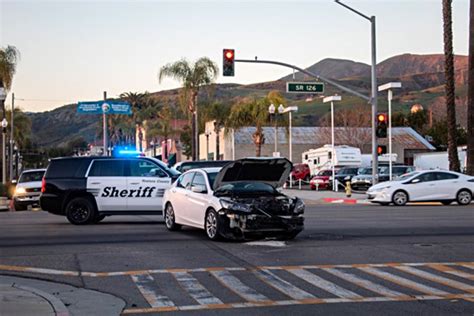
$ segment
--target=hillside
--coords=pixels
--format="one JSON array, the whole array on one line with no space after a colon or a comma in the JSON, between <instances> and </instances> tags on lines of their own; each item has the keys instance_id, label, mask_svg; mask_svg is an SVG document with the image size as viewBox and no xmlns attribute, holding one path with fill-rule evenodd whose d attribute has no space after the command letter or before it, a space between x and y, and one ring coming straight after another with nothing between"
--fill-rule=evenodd
<instances>
[{"instance_id":1,"label":"hillside","mask_svg":"<svg viewBox=\"0 0 474 316\"><path fill-rule=\"evenodd\" d=\"M393 103L394 110L402 110L406 111L415 103L421 103L426 109L435 104L439 109L444 92L444 58L443 54L431 55L423 55L403 54L386 59L377 65L378 80L379 84L392 81L401 81L404 87L397 93ZM80 115L76 113L76 104L70 104L45 112L28 114L32 121L32 129L33 141L39 145L46 147L63 145L74 136L82 136L89 142L95 142L96 138L100 139L101 119L99 115ZM370 65L349 60L326 58L307 68L311 71L332 79L343 85L368 95L371 87L370 72ZM206 91L201 91L199 100L210 99L217 99L230 102L236 99L252 95L264 96L271 90L285 91L287 81L292 80L292 74L277 80L246 85L234 84L214 84ZM298 105L301 109L294 115L295 125L313 125L318 124L320 118L329 112L328 104L323 104L319 97L300 94L284 94L291 104ZM466 93L465 86L467 79L467 56L455 56L457 96L462 101ZM326 84L326 95L337 93L343 95L343 101L337 104L341 107L347 106L366 105L365 101L348 95ZM180 88L151 93L170 104L178 104ZM386 98L380 95L379 99L380 109L384 110L386 106ZM296 80L314 80L296 72ZM466 125L463 120L461 124Z\"/></svg>"}]
</instances>

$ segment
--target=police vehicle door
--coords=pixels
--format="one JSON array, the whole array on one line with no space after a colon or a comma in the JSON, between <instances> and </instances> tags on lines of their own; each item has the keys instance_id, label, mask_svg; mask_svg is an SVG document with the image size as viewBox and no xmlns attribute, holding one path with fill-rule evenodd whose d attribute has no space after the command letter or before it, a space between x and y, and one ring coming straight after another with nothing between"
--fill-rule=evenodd
<instances>
[{"instance_id":1,"label":"police vehicle door","mask_svg":"<svg viewBox=\"0 0 474 316\"><path fill-rule=\"evenodd\" d=\"M130 174L127 178L127 184L129 193L128 198L128 211L162 211L162 203L164 192L171 184L171 178L156 164L149 160L143 159L133 159L129 161L130 167Z\"/></svg>"},{"instance_id":2,"label":"police vehicle door","mask_svg":"<svg viewBox=\"0 0 474 316\"><path fill-rule=\"evenodd\" d=\"M127 184L125 175L125 160L111 159L106 159L102 160L94 160L89 170L87 178L87 191L94 195L99 212L102 211L125 211L127 208Z\"/></svg>"}]
</instances>

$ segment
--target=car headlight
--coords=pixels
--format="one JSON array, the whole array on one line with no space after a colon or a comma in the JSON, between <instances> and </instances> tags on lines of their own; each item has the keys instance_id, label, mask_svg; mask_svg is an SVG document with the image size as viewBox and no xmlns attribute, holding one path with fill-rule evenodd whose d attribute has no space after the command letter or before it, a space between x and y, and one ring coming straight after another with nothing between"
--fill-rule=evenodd
<instances>
[{"instance_id":1,"label":"car headlight","mask_svg":"<svg viewBox=\"0 0 474 316\"><path fill-rule=\"evenodd\" d=\"M295 213L300 214L298 213L303 213L305 208L305 204L304 203L301 199L297 198L295 200L295 205L293 210L294 212Z\"/></svg>"},{"instance_id":2,"label":"car headlight","mask_svg":"<svg viewBox=\"0 0 474 316\"><path fill-rule=\"evenodd\" d=\"M234 202L232 201L221 199L220 202L221 206L226 209L239 212L246 212L246 213L250 212L250 205L239 203Z\"/></svg>"},{"instance_id":3,"label":"car headlight","mask_svg":"<svg viewBox=\"0 0 474 316\"><path fill-rule=\"evenodd\" d=\"M383 187L374 189L369 189L368 193L369 192L373 193L380 192L386 192L390 187L391 186L387 186Z\"/></svg>"},{"instance_id":4,"label":"car headlight","mask_svg":"<svg viewBox=\"0 0 474 316\"><path fill-rule=\"evenodd\" d=\"M17 188L15 190L15 195L27 194L26 193L26 192L25 188L21 187Z\"/></svg>"}]
</instances>

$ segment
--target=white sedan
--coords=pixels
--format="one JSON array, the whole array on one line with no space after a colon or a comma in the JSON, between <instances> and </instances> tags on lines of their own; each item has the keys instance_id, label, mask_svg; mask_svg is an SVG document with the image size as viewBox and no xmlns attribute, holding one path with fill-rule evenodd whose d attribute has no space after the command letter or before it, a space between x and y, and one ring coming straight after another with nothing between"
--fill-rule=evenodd
<instances>
[{"instance_id":1,"label":"white sedan","mask_svg":"<svg viewBox=\"0 0 474 316\"><path fill-rule=\"evenodd\" d=\"M471 203L474 190L474 177L455 172L436 170L427 170L425 171L417 171L406 174L393 181L385 182L380 183L369 188L367 192L368 198L371 202L387 205L391 203L398 206L402 206L409 202L434 201L441 202L445 205L448 205L455 201L460 205L467 205Z\"/></svg>"},{"instance_id":2,"label":"white sedan","mask_svg":"<svg viewBox=\"0 0 474 316\"><path fill-rule=\"evenodd\" d=\"M212 241L221 237L242 239L249 235L275 235L282 238L289 239L293 238L304 229L304 202L298 198L291 198L279 192L276 188L281 187L287 178L292 168L291 162L284 158L247 158L234 161L222 168L207 168L190 170L182 174L174 184L164 194L164 218L166 226L169 230L178 230L183 225L204 229L207 235Z\"/></svg>"}]
</instances>

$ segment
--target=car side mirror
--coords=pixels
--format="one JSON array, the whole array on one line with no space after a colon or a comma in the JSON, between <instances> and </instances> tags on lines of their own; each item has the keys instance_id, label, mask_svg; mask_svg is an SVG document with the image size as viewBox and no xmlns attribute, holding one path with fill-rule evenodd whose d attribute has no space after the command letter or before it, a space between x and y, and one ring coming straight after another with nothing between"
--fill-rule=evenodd
<instances>
[{"instance_id":1,"label":"car side mirror","mask_svg":"<svg viewBox=\"0 0 474 316\"><path fill-rule=\"evenodd\" d=\"M194 185L191 187L191 191L195 193L207 193L207 191L205 187L206 186L198 185Z\"/></svg>"},{"instance_id":2,"label":"car side mirror","mask_svg":"<svg viewBox=\"0 0 474 316\"><path fill-rule=\"evenodd\" d=\"M413 184L421 182L420 181L420 179L418 178L414 179L410 182Z\"/></svg>"}]
</instances>

